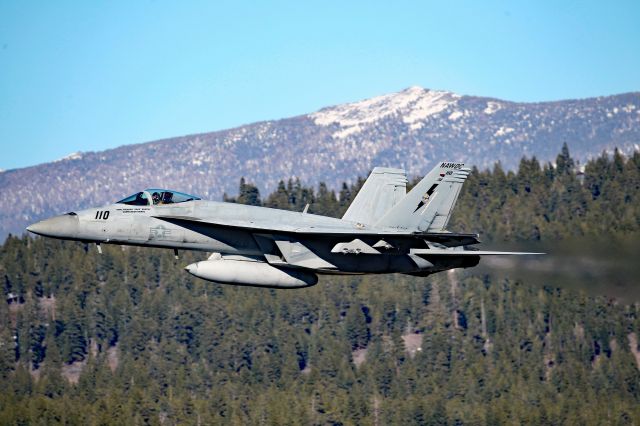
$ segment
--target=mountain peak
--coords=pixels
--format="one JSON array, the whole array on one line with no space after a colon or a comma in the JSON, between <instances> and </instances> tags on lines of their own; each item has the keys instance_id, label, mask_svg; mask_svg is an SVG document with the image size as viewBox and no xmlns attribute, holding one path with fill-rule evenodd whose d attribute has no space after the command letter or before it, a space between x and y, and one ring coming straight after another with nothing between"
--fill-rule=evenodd
<instances>
[{"instance_id":1,"label":"mountain peak","mask_svg":"<svg viewBox=\"0 0 640 426\"><path fill-rule=\"evenodd\" d=\"M370 125L385 118L396 115L402 115L404 123L408 124L412 130L421 129L423 120L431 115L439 113L456 103L460 96L451 92L426 89L419 86L412 86L399 92L379 96L359 101L326 108L309 115L316 125L325 126L336 126L340 128L332 135L337 139L342 139L360 132L363 126Z\"/></svg>"}]
</instances>

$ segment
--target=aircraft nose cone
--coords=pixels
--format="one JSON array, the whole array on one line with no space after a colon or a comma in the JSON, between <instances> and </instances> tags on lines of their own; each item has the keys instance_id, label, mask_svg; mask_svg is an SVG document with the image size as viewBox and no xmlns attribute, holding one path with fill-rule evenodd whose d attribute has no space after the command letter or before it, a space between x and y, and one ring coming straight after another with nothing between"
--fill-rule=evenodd
<instances>
[{"instance_id":1,"label":"aircraft nose cone","mask_svg":"<svg viewBox=\"0 0 640 426\"><path fill-rule=\"evenodd\" d=\"M193 275L196 273L198 268L197 263L194 263L187 265L184 269L189 273Z\"/></svg>"},{"instance_id":2,"label":"aircraft nose cone","mask_svg":"<svg viewBox=\"0 0 640 426\"><path fill-rule=\"evenodd\" d=\"M44 221L37 222L28 226L26 230L32 233L40 235L44 235L49 231L50 225L46 222L48 222L48 220L44 220Z\"/></svg>"},{"instance_id":3,"label":"aircraft nose cone","mask_svg":"<svg viewBox=\"0 0 640 426\"><path fill-rule=\"evenodd\" d=\"M77 216L67 215L60 215L62 216L56 216L30 225L25 229L32 233L44 236L58 238L73 238L77 235L78 229L78 220Z\"/></svg>"}]
</instances>

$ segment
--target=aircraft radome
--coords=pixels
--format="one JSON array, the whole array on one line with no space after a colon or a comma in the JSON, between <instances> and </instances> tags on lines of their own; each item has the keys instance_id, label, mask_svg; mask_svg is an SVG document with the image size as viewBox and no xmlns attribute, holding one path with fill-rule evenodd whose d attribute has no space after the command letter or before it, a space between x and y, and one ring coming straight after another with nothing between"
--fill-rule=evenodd
<instances>
[{"instance_id":1,"label":"aircraft radome","mask_svg":"<svg viewBox=\"0 0 640 426\"><path fill-rule=\"evenodd\" d=\"M457 162L441 162L407 194L405 170L375 167L342 219L297 212L231 203L206 201L191 195L164 189L147 189L110 205L60 215L30 225L26 230L43 236L99 244L103 243L167 248L177 250L198 250L213 253L208 259L191 264L185 268L190 274L207 280L229 284L281 288L309 287L317 283L319 274L372 274L395 273L423 276L450 269L477 266L482 255L515 255L531 253L480 251L472 246L479 243L478 235L448 232L446 227L462 186L470 170Z\"/></svg>"}]
</instances>

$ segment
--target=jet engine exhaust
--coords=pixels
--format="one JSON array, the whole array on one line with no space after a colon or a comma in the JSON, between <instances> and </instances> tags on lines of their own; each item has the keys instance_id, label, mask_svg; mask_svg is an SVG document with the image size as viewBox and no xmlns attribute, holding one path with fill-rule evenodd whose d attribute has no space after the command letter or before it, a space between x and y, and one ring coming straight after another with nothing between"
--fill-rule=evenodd
<instances>
[{"instance_id":1,"label":"jet engine exhaust","mask_svg":"<svg viewBox=\"0 0 640 426\"><path fill-rule=\"evenodd\" d=\"M209 260L197 262L184 267L192 275L210 281L229 284L260 287L285 288L301 288L313 286L317 283L318 277L313 273L301 270L287 269L280 269L272 266L267 263L249 258L239 257L217 257L213 255Z\"/></svg>"}]
</instances>

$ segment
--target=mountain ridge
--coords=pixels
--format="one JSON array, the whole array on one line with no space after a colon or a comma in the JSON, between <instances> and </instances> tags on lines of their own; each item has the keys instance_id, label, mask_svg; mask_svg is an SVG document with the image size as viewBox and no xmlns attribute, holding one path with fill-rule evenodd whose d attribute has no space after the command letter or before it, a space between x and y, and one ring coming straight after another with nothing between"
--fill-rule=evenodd
<instances>
[{"instance_id":1,"label":"mountain ridge","mask_svg":"<svg viewBox=\"0 0 640 426\"><path fill-rule=\"evenodd\" d=\"M61 158L47 162L6 169L0 169L0 173L9 172L37 167L47 164L68 160L78 159L70 157L82 156L86 154L92 154L105 153L122 148L146 145L171 141L176 139L189 138L236 130L249 126L265 123L269 123L309 116L326 110L335 108L336 106L330 106L321 108L315 112L295 115L279 119L270 119L260 120L241 125L216 130L190 133L146 141L126 144L111 148L107 148L103 150L89 151L75 151ZM595 101L629 95L640 96L640 91L632 91L598 96L592 96L543 101L515 101L492 97L475 95L458 95L456 96L487 101L492 101L515 105L544 105L558 103L589 101ZM454 94L456 93L437 89L424 89L422 90L445 92ZM411 86L401 91L393 93L401 93L407 90L415 88L422 88L419 86ZM338 104L337 106L353 104L362 101L355 101L344 104ZM375 99L375 98L366 98L362 100Z\"/></svg>"},{"instance_id":2,"label":"mountain ridge","mask_svg":"<svg viewBox=\"0 0 640 426\"><path fill-rule=\"evenodd\" d=\"M261 121L228 129L193 134L122 146L108 150L74 153L58 161L0 172L1 195L0 238L10 232L19 234L28 223L46 216L114 201L145 187L160 186L195 193L208 199L220 199L223 193L234 193L242 176L255 183L263 193L273 190L281 179L296 177L308 185L323 181L331 187L367 174L374 166L405 167L411 175L420 175L441 158L460 160L480 168L490 167L498 161L507 169L514 169L522 156L536 156L542 161L552 161L563 143L567 142L574 157L581 162L616 148L627 154L639 149L640 139L640 92L573 100L526 103L433 90L412 86L402 91L344 104L326 107L312 113L274 120Z\"/></svg>"}]
</instances>

